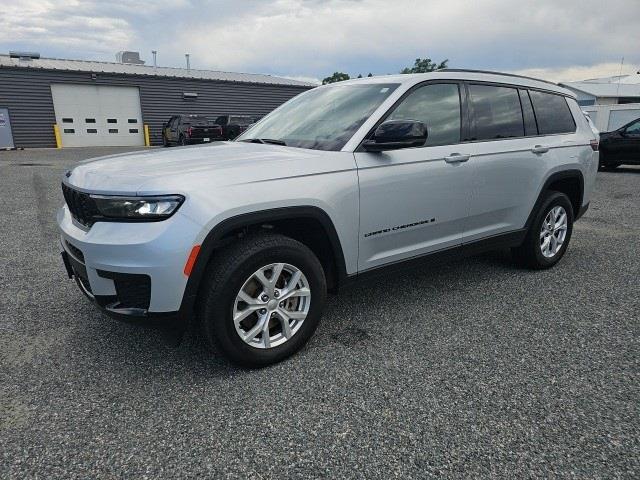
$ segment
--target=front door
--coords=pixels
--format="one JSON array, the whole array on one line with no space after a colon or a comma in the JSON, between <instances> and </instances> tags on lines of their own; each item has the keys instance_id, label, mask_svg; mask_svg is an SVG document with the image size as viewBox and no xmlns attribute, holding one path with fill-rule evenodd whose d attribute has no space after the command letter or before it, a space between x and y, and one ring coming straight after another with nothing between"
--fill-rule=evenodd
<instances>
[{"instance_id":1,"label":"front door","mask_svg":"<svg viewBox=\"0 0 640 480\"><path fill-rule=\"evenodd\" d=\"M629 124L622 130L618 148L620 156L620 160L624 162L629 162L636 163L640 162L640 119L639 119Z\"/></svg>"},{"instance_id":2,"label":"front door","mask_svg":"<svg viewBox=\"0 0 640 480\"><path fill-rule=\"evenodd\" d=\"M365 270L460 245L469 207L469 197L472 178L466 161L469 157L461 141L462 124L460 88L458 82L424 84L412 90L384 120L410 119L422 121L428 128L428 138L424 147L403 149L376 153L357 151L355 157L358 168L360 197L359 272Z\"/></svg>"}]
</instances>

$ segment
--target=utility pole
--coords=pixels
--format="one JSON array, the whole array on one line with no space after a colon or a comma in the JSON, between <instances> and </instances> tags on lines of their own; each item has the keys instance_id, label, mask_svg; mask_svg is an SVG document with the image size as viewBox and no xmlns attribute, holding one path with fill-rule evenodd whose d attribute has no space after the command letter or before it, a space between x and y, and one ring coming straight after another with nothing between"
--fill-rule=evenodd
<instances>
[{"instance_id":1,"label":"utility pole","mask_svg":"<svg viewBox=\"0 0 640 480\"><path fill-rule=\"evenodd\" d=\"M190 69L190 54L188 53L185 54L186 62L186 66L188 72Z\"/></svg>"},{"instance_id":2,"label":"utility pole","mask_svg":"<svg viewBox=\"0 0 640 480\"><path fill-rule=\"evenodd\" d=\"M153 63L154 69L157 68L157 52L156 50L152 50L153 59Z\"/></svg>"}]
</instances>

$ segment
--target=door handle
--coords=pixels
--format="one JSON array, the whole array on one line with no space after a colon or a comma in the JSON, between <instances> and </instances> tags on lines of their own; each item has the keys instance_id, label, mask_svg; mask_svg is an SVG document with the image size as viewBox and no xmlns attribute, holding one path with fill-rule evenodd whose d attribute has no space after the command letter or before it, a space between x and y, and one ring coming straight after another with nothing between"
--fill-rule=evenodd
<instances>
[{"instance_id":1,"label":"door handle","mask_svg":"<svg viewBox=\"0 0 640 480\"><path fill-rule=\"evenodd\" d=\"M465 162L469 160L470 156L469 154L464 154L454 153L449 155L444 158L445 162L450 163L460 163Z\"/></svg>"},{"instance_id":2,"label":"door handle","mask_svg":"<svg viewBox=\"0 0 640 480\"><path fill-rule=\"evenodd\" d=\"M535 145L534 148L531 149L532 152L536 154L543 154L548 152L549 151L549 147L547 147L540 145Z\"/></svg>"}]
</instances>

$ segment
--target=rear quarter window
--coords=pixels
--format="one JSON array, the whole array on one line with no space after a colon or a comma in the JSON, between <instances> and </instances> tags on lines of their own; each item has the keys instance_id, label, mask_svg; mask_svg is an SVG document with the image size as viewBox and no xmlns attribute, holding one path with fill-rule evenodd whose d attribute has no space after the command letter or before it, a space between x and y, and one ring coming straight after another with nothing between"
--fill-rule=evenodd
<instances>
[{"instance_id":1,"label":"rear quarter window","mask_svg":"<svg viewBox=\"0 0 640 480\"><path fill-rule=\"evenodd\" d=\"M554 94L531 90L529 93L533 106L540 135L558 134L565 133L572 133L576 131L576 125L572 114L566 100L563 96Z\"/></svg>"}]
</instances>

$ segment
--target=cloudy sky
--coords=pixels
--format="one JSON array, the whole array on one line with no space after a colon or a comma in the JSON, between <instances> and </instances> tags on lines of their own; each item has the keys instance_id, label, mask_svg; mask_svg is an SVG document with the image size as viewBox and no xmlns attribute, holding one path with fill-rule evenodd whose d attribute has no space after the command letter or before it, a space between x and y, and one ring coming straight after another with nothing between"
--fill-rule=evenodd
<instances>
[{"instance_id":1,"label":"cloudy sky","mask_svg":"<svg viewBox=\"0 0 640 480\"><path fill-rule=\"evenodd\" d=\"M640 0L504 0L157 0L153 1L135 0L21 0L17 2L4 1L0 13L0 53L12 50L35 50L48 57L113 61L117 50L137 50L150 65L152 61L151 50L158 50L158 64L164 66L184 66L184 52L191 53L191 68L263 73L309 79L320 79L338 70L357 75L395 73L418 57L428 56L435 60L449 59L449 67L486 69L530 73L555 81L580 79L618 74L624 56L623 73L634 73L640 69Z\"/></svg>"}]
</instances>

